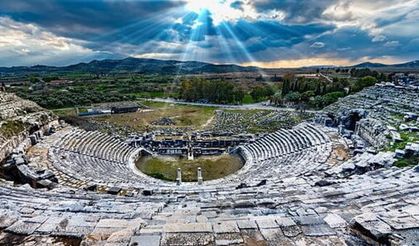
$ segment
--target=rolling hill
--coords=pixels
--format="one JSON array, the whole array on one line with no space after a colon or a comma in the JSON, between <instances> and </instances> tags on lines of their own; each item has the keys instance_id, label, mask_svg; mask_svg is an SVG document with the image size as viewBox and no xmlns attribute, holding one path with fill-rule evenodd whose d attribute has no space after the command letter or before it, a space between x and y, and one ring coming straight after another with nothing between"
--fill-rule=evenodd
<instances>
[{"instance_id":1,"label":"rolling hill","mask_svg":"<svg viewBox=\"0 0 419 246\"><path fill-rule=\"evenodd\" d=\"M419 60L415 60L410 62L398 64L389 64L375 63L367 62L359 64L353 66L351 67L360 68L405 68L403 69L410 68L415 68L415 69L419 68Z\"/></svg>"},{"instance_id":2,"label":"rolling hill","mask_svg":"<svg viewBox=\"0 0 419 246\"><path fill-rule=\"evenodd\" d=\"M159 60L153 59L131 58L116 60L94 60L88 63L80 63L63 67L45 66L39 65L27 67L23 66L17 67L7 67L0 68L0 73L9 74L51 73L53 72L58 73L79 72L105 74L110 73L124 73L129 72L133 73L154 74L190 74L213 73L242 72L252 72L257 71L258 68L254 67L244 67L232 64L219 65L202 62L189 61Z\"/></svg>"},{"instance_id":3,"label":"rolling hill","mask_svg":"<svg viewBox=\"0 0 419 246\"><path fill-rule=\"evenodd\" d=\"M104 74L127 73L156 74L166 75L183 74L223 73L242 72L257 72L261 70L270 71L279 69L263 69L255 67L245 67L233 64L225 64L221 65L195 61L186 61L164 60L137 58L130 57L125 59L115 60L110 59L102 60L96 60L86 63L82 63L61 67L39 65L31 66L0 67L0 74L5 75L18 75L55 73L59 74L66 73L81 73ZM347 67L348 68L367 68L381 70L389 70L393 71L398 70L419 70L419 60L404 63L387 65L385 64L367 62ZM312 67L307 67L304 69L314 69L319 67L317 65ZM327 66L331 68L335 66Z\"/></svg>"}]
</instances>

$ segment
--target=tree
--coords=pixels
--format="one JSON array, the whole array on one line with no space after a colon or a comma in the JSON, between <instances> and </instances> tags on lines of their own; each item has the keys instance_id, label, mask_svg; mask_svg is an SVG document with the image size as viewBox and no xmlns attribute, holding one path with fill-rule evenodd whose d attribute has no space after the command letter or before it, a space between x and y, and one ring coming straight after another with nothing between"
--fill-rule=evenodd
<instances>
[{"instance_id":1,"label":"tree","mask_svg":"<svg viewBox=\"0 0 419 246\"><path fill-rule=\"evenodd\" d=\"M278 105L282 104L283 96L282 97L282 92L278 92L274 94L271 98L271 103L275 105Z\"/></svg>"},{"instance_id":2,"label":"tree","mask_svg":"<svg viewBox=\"0 0 419 246\"><path fill-rule=\"evenodd\" d=\"M376 84L377 83L377 79L375 77L369 76L367 76L357 80L355 83L355 84L352 89L353 89L354 92L360 91L366 87L372 86Z\"/></svg>"},{"instance_id":3,"label":"tree","mask_svg":"<svg viewBox=\"0 0 419 246\"><path fill-rule=\"evenodd\" d=\"M254 88L253 89L250 93L250 94L254 100L259 101L267 99L275 93L271 86L267 85L263 85L265 86L258 86Z\"/></svg>"},{"instance_id":4,"label":"tree","mask_svg":"<svg viewBox=\"0 0 419 246\"><path fill-rule=\"evenodd\" d=\"M287 95L290 91L290 82L288 80L284 80L282 90L282 94L283 96Z\"/></svg>"},{"instance_id":5,"label":"tree","mask_svg":"<svg viewBox=\"0 0 419 246\"><path fill-rule=\"evenodd\" d=\"M236 103L242 102L245 95L245 93L241 88L237 88L237 87L233 89L233 102Z\"/></svg>"},{"instance_id":6,"label":"tree","mask_svg":"<svg viewBox=\"0 0 419 246\"><path fill-rule=\"evenodd\" d=\"M180 91L180 98L189 101L204 101L216 103L236 103L241 102L244 96L244 91L231 82L228 82L220 80L209 81L204 79L194 79L192 80L188 80L182 81Z\"/></svg>"},{"instance_id":7,"label":"tree","mask_svg":"<svg viewBox=\"0 0 419 246\"><path fill-rule=\"evenodd\" d=\"M310 100L310 98L314 97L315 96L315 92L313 91L306 91L301 94L301 99L302 101L306 101L306 102Z\"/></svg>"},{"instance_id":8,"label":"tree","mask_svg":"<svg viewBox=\"0 0 419 246\"><path fill-rule=\"evenodd\" d=\"M293 82L295 78L294 74L290 73L288 73L284 75L284 81L282 89L282 94L283 96L287 95L290 91L291 88L290 87L291 82Z\"/></svg>"},{"instance_id":9,"label":"tree","mask_svg":"<svg viewBox=\"0 0 419 246\"><path fill-rule=\"evenodd\" d=\"M37 78L38 77L32 76L29 78L29 82L33 84L33 83L37 83L41 81Z\"/></svg>"},{"instance_id":10,"label":"tree","mask_svg":"<svg viewBox=\"0 0 419 246\"><path fill-rule=\"evenodd\" d=\"M323 96L317 95L319 96L315 96L313 100L312 102L311 100L311 105L315 107L316 108L321 108L325 105Z\"/></svg>"},{"instance_id":11,"label":"tree","mask_svg":"<svg viewBox=\"0 0 419 246\"><path fill-rule=\"evenodd\" d=\"M301 99L301 94L298 92L292 92L288 93L285 97L285 100L290 102L294 102L295 103L300 101Z\"/></svg>"},{"instance_id":12,"label":"tree","mask_svg":"<svg viewBox=\"0 0 419 246\"><path fill-rule=\"evenodd\" d=\"M333 93L328 93L323 96L324 104L327 105L331 104L337 101L340 97L344 97L346 95L342 92L331 92Z\"/></svg>"}]
</instances>

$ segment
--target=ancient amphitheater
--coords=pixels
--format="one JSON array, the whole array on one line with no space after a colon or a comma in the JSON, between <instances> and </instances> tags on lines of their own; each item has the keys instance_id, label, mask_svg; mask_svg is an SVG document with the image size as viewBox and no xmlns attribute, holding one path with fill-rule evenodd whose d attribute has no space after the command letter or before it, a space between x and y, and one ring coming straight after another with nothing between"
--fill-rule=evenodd
<instances>
[{"instance_id":1,"label":"ancient amphitheater","mask_svg":"<svg viewBox=\"0 0 419 246\"><path fill-rule=\"evenodd\" d=\"M155 179L145 175L134 168L134 162L141 149L132 147L121 140L98 132L89 132L58 122L53 115L30 102L22 100L11 94L0 93L0 119L3 125L12 120L21 124L20 134L3 136L0 140L1 154L5 166L16 169L19 177L27 181L25 185L4 179L0 179L0 244L55 245L300 245L417 245L419 241L419 170L417 166L402 168L392 166L394 153L366 151L353 156L350 148L354 141L340 136L345 134L342 128L329 127L327 116L319 116L316 121L302 123L290 129L283 129L263 137L254 142L240 146L237 150L246 161L242 169L222 179L206 181L202 184L184 182L180 184ZM389 124L401 124L390 115L395 112L419 112L418 90L406 88L376 86L344 99L324 110L344 118L345 112L357 109L358 114L365 113L357 128L360 136L378 150L392 130L385 127ZM340 152L348 153L348 157L341 157Z\"/></svg>"}]
</instances>

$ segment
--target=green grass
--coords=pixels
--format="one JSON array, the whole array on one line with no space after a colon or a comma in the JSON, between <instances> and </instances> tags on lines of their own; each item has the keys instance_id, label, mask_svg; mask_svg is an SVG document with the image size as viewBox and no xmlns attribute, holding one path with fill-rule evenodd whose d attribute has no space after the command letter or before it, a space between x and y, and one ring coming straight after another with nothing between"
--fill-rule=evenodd
<instances>
[{"instance_id":1,"label":"green grass","mask_svg":"<svg viewBox=\"0 0 419 246\"><path fill-rule=\"evenodd\" d=\"M413 157L401 159L395 162L394 165L400 168L408 167L411 166L415 166L419 164L419 157L415 156L413 156Z\"/></svg>"},{"instance_id":2,"label":"green grass","mask_svg":"<svg viewBox=\"0 0 419 246\"><path fill-rule=\"evenodd\" d=\"M171 127L189 128L193 130L202 129L209 119L214 116L216 108L212 107L207 107L184 105L175 105L166 103L145 101L144 100L143 104L151 108L149 111L114 115L108 115L95 117L93 120L100 122L108 122L120 126L125 126L141 131L152 128L163 128L167 126L154 126L152 123L164 117L172 119L176 125Z\"/></svg>"},{"instance_id":3,"label":"green grass","mask_svg":"<svg viewBox=\"0 0 419 246\"><path fill-rule=\"evenodd\" d=\"M134 95L139 98L163 98L168 96L165 92L161 91L157 92L142 92L131 94Z\"/></svg>"},{"instance_id":4,"label":"green grass","mask_svg":"<svg viewBox=\"0 0 419 246\"><path fill-rule=\"evenodd\" d=\"M403 141L395 143L387 147L386 150L394 152L398 149L404 150L407 144L412 142L416 142L419 141L419 133L417 132L402 132L401 131L400 136L402 140ZM411 156L413 157L409 157L398 160L394 163L394 165L400 168L408 167L411 166L415 166L419 164L419 157L415 156Z\"/></svg>"},{"instance_id":5,"label":"green grass","mask_svg":"<svg viewBox=\"0 0 419 246\"><path fill-rule=\"evenodd\" d=\"M242 102L244 104L250 104L254 103L254 100L250 94L246 94L243 99Z\"/></svg>"},{"instance_id":6,"label":"green grass","mask_svg":"<svg viewBox=\"0 0 419 246\"><path fill-rule=\"evenodd\" d=\"M395 113L391 115L392 118L398 120L399 121L403 121L404 117L404 115L402 114L397 114Z\"/></svg>"},{"instance_id":7,"label":"green grass","mask_svg":"<svg viewBox=\"0 0 419 246\"><path fill-rule=\"evenodd\" d=\"M140 103L146 106L153 108L161 108L169 106L170 104L162 102L147 101L145 100L139 100Z\"/></svg>"},{"instance_id":8,"label":"green grass","mask_svg":"<svg viewBox=\"0 0 419 246\"><path fill-rule=\"evenodd\" d=\"M0 130L0 135L5 136L3 137L9 138L16 135L25 130L25 128L24 124L20 121L8 121L1 125Z\"/></svg>"},{"instance_id":9,"label":"green grass","mask_svg":"<svg viewBox=\"0 0 419 246\"><path fill-rule=\"evenodd\" d=\"M403 132L399 134L402 140L401 142L398 142L391 145L386 148L387 151L394 151L398 149L402 149L403 150L409 142L415 142L419 141L419 133L417 132Z\"/></svg>"},{"instance_id":10,"label":"green grass","mask_svg":"<svg viewBox=\"0 0 419 246\"><path fill-rule=\"evenodd\" d=\"M60 117L75 116L77 116L75 108L61 108L63 109L58 109L52 110L53 113Z\"/></svg>"},{"instance_id":11,"label":"green grass","mask_svg":"<svg viewBox=\"0 0 419 246\"><path fill-rule=\"evenodd\" d=\"M203 176L204 180L211 180L221 178L233 173L240 169L243 165L239 156L223 155L222 156L208 157L202 157L191 161L183 158L175 157L161 157L157 158L149 156L140 158L136 164L138 169L144 173L155 178L170 181L176 181L176 173L178 168L182 168L182 181L187 182L197 182L197 168L202 167Z\"/></svg>"}]
</instances>

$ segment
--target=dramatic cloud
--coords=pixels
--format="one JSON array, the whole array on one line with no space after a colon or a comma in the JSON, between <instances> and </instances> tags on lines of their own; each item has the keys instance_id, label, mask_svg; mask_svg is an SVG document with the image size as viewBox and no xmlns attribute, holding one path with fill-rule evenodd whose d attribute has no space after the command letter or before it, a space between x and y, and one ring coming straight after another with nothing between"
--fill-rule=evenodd
<instances>
[{"instance_id":1,"label":"dramatic cloud","mask_svg":"<svg viewBox=\"0 0 419 246\"><path fill-rule=\"evenodd\" d=\"M24 24L17 22L5 17L0 17L0 64L14 65L54 64L58 65L88 60L101 55L99 53L84 47L85 43L82 41L59 37L49 32L43 30L37 26L32 24ZM55 61L51 64L51 58ZM12 60L13 64L9 64Z\"/></svg>"},{"instance_id":2,"label":"dramatic cloud","mask_svg":"<svg viewBox=\"0 0 419 246\"><path fill-rule=\"evenodd\" d=\"M101 0L79 1L53 0L2 0L0 4L0 66L25 65L42 63L60 65L92 59L117 58L129 56L168 59L197 60L224 63L258 64L265 66L278 65L282 66L316 62L333 65L347 64L365 60L386 61L405 61L419 58L419 34L417 30L419 23L419 0L398 1L394 0L310 0L306 1L288 0L214 0L210 1L194 0Z\"/></svg>"}]
</instances>

